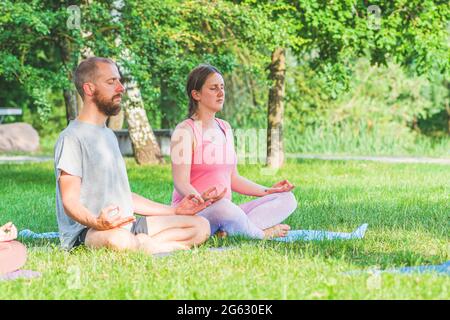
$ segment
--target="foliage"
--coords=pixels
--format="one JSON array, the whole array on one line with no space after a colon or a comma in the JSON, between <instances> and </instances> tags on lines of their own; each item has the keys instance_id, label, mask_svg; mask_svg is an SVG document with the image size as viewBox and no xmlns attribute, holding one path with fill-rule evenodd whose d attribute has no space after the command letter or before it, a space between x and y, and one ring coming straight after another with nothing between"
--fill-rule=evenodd
<instances>
[{"instance_id":1,"label":"foliage","mask_svg":"<svg viewBox=\"0 0 450 320\"><path fill-rule=\"evenodd\" d=\"M65 121L54 119L64 111L63 100L56 97L72 87L70 74L87 48L95 54L112 57L129 70L139 84L152 127L172 127L186 115L187 101L184 87L188 72L200 62L215 64L224 74L227 87L227 99L222 116L238 127L265 127L267 121L268 67L271 51L277 46L288 48L288 64L286 84L286 132L295 136L313 128L323 128L324 123L338 131L345 126L354 128L362 124L371 128L370 121L387 134L397 129L409 136L411 130L448 138L448 84L450 55L447 24L450 9L445 1L417 0L377 1L381 13L379 19L370 11L368 2L351 0L335 1L314 0L308 1L236 1L216 0L124 1L124 6L115 8L110 0L74 2L51 0L16 1L5 0L0 5L0 107L22 107L27 121L31 121L44 134L59 130ZM372 66L370 72L379 80L379 84L368 79L367 86L356 82L363 81L363 73L358 73L359 57L366 57ZM81 9L81 28L68 28L67 23L71 13L66 10L73 3ZM383 129L379 122L392 123ZM422 74L429 79L417 78L415 74ZM115 18L118 10L121 14L120 19ZM388 83L395 89L391 92Z\"/></svg>"},{"instance_id":2,"label":"foliage","mask_svg":"<svg viewBox=\"0 0 450 320\"><path fill-rule=\"evenodd\" d=\"M51 105L49 101L49 94L50 90L59 91L70 84L60 62L60 41L65 36L61 31L60 26L64 24L65 13L59 5L59 1L11 1L7 0L0 3L0 85L3 89L0 96L0 100L3 107L19 107L24 109L29 107L39 113L42 119L46 119L51 112Z\"/></svg>"}]
</instances>

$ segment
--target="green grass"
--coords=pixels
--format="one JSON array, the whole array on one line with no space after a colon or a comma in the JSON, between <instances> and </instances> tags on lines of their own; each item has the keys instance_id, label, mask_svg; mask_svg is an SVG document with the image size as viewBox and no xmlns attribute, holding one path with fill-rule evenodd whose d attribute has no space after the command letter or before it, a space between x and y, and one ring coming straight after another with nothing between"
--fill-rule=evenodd
<instances>
[{"instance_id":1,"label":"green grass","mask_svg":"<svg viewBox=\"0 0 450 320\"><path fill-rule=\"evenodd\" d=\"M441 263L449 260L450 208L450 168L444 165L402 164L387 164L360 162L299 161L287 164L275 177L262 175L260 166L240 166L241 174L264 184L269 184L283 177L291 180L298 187L294 190L300 206L288 220L293 229L323 229L339 231L350 231L364 222L370 223L364 240L282 243L267 241L254 241L236 237L222 240L211 238L205 245L193 250L157 258L138 253L119 253L106 250L91 251L82 247L70 253L59 250L55 242L33 241L25 242L29 248L29 258L25 268L41 272L43 276L37 279L0 282L0 299L379 299L450 299L450 277L433 274L411 275L366 273L354 275L344 275L345 271ZM54 182L52 162L36 164L16 165L0 165L0 224L12 219L20 229L29 228L39 232L55 231L57 227L54 211ZM169 203L172 189L170 166L154 167L140 167L127 160L129 178L133 190L156 201ZM220 252L206 250L219 245L233 248ZM233 199L239 203L250 198L237 196Z\"/></svg>"}]
</instances>

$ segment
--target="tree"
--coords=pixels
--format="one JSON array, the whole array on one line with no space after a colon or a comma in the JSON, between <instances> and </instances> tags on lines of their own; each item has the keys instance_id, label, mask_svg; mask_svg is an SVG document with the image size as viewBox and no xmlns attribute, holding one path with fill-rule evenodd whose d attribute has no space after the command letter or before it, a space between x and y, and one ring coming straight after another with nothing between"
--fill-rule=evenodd
<instances>
[{"instance_id":1,"label":"tree","mask_svg":"<svg viewBox=\"0 0 450 320\"><path fill-rule=\"evenodd\" d=\"M225 74L229 74L241 60L241 56L247 54L251 63L259 64L261 55L258 49L263 47L264 39L270 37L270 33L264 27L266 17L259 10L255 10L250 6L243 4L237 4L226 1L151 1L128 1L123 10L123 19L124 27L122 37L124 44L133 54L133 58L127 61L127 65L139 81L147 106L158 110L161 117L161 124L165 127L172 127L187 115L187 97L185 91L185 84L188 72L200 63L209 63L214 65Z\"/></svg>"},{"instance_id":2,"label":"tree","mask_svg":"<svg viewBox=\"0 0 450 320\"><path fill-rule=\"evenodd\" d=\"M447 25L450 14L450 8L446 1L414 0L379 1L377 5L370 5L365 1L356 2L352 0L334 1L315 0L307 1L286 1L269 2L257 2L272 22L280 23L285 32L275 32L272 41L266 42L276 48L272 55L272 60L269 77L273 84L269 94L268 132L281 124L282 105L279 101L282 97L283 78L281 71L281 58L282 48L291 50L299 59L304 60L315 70L323 75L328 81L330 94L335 97L345 90L350 76L350 67L357 57L368 56L373 64L385 64L389 61L393 61L418 74L427 74L436 69L448 76L450 68L450 52L448 45ZM273 157L282 159L282 142L275 148L271 145L272 141L268 139L268 160ZM253 1L245 1L245 3L256 3ZM282 161L276 165L281 166Z\"/></svg>"},{"instance_id":3,"label":"tree","mask_svg":"<svg viewBox=\"0 0 450 320\"><path fill-rule=\"evenodd\" d=\"M267 120L268 124L267 135L267 165L272 168L278 168L282 166L284 160L283 135L282 137L283 129L284 99L286 66L285 57L285 48L276 48L272 54L272 60L269 67L270 73L269 77L272 81L269 89L268 110Z\"/></svg>"},{"instance_id":4,"label":"tree","mask_svg":"<svg viewBox=\"0 0 450 320\"><path fill-rule=\"evenodd\" d=\"M159 164L164 162L162 157L160 148L157 142L149 122L147 116L139 87L133 76L125 66L122 70L126 80L125 85L127 94L127 98L124 105L124 113L128 123L128 129L134 152L135 161L139 164ZM112 22L120 25L122 17L121 11L124 5L123 0L114 1L112 15L113 17ZM120 36L116 38L115 43L122 48L120 59L123 61L130 59L130 53L128 48L122 46L122 39Z\"/></svg>"}]
</instances>

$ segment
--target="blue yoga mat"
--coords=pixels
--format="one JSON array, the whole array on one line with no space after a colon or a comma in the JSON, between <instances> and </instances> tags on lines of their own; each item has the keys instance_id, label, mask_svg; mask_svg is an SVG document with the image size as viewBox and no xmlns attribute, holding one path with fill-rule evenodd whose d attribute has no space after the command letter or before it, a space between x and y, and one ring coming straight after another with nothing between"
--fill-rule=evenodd
<instances>
[{"instance_id":1,"label":"blue yoga mat","mask_svg":"<svg viewBox=\"0 0 450 320\"><path fill-rule=\"evenodd\" d=\"M57 232L37 233L34 232L28 229L23 229L25 230L21 230L18 235L21 237L35 239L48 239L59 238L59 233Z\"/></svg>"},{"instance_id":2,"label":"blue yoga mat","mask_svg":"<svg viewBox=\"0 0 450 320\"><path fill-rule=\"evenodd\" d=\"M435 273L441 275L450 275L450 260L440 265L431 265L413 266L397 268L394 268L382 270L375 269L351 271L344 273L350 275L358 275L370 272L375 274L388 273L412 274Z\"/></svg>"},{"instance_id":3,"label":"blue yoga mat","mask_svg":"<svg viewBox=\"0 0 450 320\"><path fill-rule=\"evenodd\" d=\"M338 240L362 239L364 236L368 226L367 222L358 227L357 229L350 233L337 232L333 232L320 230L298 230L288 231L288 236L271 239L273 240L282 242L305 241L320 240L318 241L329 240Z\"/></svg>"},{"instance_id":4,"label":"blue yoga mat","mask_svg":"<svg viewBox=\"0 0 450 320\"><path fill-rule=\"evenodd\" d=\"M434 265L416 266L404 267L400 268L388 269L382 271L382 272L395 273L405 273L409 274L416 273L425 273L432 272L441 273L445 274L450 275L450 260L440 265Z\"/></svg>"},{"instance_id":5,"label":"blue yoga mat","mask_svg":"<svg viewBox=\"0 0 450 320\"><path fill-rule=\"evenodd\" d=\"M322 240L335 240L342 239L346 240L355 239L359 239L363 238L367 229L368 225L367 223L360 226L354 231L352 233L334 232L319 230L297 230L289 231L287 236L271 239L273 240L283 242L301 241ZM19 232L19 236L26 238L39 239L46 239L59 238L59 232L36 233L28 229L26 229Z\"/></svg>"}]
</instances>

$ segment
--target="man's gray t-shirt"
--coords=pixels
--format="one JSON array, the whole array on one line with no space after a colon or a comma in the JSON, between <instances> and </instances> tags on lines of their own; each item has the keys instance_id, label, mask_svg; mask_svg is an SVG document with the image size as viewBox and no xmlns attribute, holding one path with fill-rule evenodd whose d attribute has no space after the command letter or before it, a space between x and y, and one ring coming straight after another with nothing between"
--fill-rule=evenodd
<instances>
[{"instance_id":1,"label":"man's gray t-shirt","mask_svg":"<svg viewBox=\"0 0 450 320\"><path fill-rule=\"evenodd\" d=\"M112 130L106 127L73 120L60 135L55 146L54 155L56 183L56 208L61 244L64 249L72 249L78 235L86 227L72 219L66 214L63 206L59 182L61 171L81 178L80 203L97 217L102 209L110 205L118 205L121 213L124 217L133 215L132 198L127 175L125 163L120 151L117 139ZM131 223L123 227L129 231L132 225Z\"/></svg>"}]
</instances>

